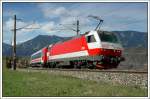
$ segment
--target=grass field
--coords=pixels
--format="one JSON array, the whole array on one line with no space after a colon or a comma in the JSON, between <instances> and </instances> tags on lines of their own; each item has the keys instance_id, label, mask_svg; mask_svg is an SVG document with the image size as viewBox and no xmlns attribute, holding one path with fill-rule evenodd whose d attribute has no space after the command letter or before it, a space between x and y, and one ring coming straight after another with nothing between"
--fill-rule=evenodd
<instances>
[{"instance_id":1,"label":"grass field","mask_svg":"<svg viewBox=\"0 0 150 99\"><path fill-rule=\"evenodd\" d=\"M3 70L3 82L2 80L3 86L2 91L3 97L8 96L147 96L147 89L142 89L136 86L137 87L131 86L113 85L109 83L108 83L85 80L80 79L71 77L51 74L44 72L46 73L36 72L27 72L15 71L4 69Z\"/></svg>"}]
</instances>

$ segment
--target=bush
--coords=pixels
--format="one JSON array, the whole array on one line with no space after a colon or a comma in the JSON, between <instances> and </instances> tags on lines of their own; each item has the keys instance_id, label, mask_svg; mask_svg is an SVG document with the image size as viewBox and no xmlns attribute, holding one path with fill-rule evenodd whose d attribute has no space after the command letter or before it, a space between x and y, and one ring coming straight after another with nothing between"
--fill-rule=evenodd
<instances>
[{"instance_id":1,"label":"bush","mask_svg":"<svg viewBox=\"0 0 150 99\"><path fill-rule=\"evenodd\" d=\"M6 62L5 65L6 63L6 68L10 69L12 65L12 61L10 57L6 57L5 62Z\"/></svg>"}]
</instances>

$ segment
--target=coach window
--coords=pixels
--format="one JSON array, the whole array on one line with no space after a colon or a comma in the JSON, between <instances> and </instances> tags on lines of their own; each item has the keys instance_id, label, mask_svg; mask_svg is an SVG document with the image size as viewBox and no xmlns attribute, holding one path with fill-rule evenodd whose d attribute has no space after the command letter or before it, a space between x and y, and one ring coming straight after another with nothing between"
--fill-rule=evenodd
<instances>
[{"instance_id":1,"label":"coach window","mask_svg":"<svg viewBox=\"0 0 150 99\"><path fill-rule=\"evenodd\" d=\"M96 42L94 35L89 35L91 36L87 36L86 40L87 40L88 43Z\"/></svg>"}]
</instances>

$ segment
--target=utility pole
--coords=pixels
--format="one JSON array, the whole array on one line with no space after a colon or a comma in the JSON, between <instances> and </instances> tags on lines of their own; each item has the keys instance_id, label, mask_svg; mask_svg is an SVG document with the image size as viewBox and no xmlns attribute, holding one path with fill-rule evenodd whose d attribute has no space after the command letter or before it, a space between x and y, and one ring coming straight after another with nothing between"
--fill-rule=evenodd
<instances>
[{"instance_id":1,"label":"utility pole","mask_svg":"<svg viewBox=\"0 0 150 99\"><path fill-rule=\"evenodd\" d=\"M77 31L77 37L79 34L79 30L80 32L79 27L79 20L77 20L77 28L76 33Z\"/></svg>"},{"instance_id":2,"label":"utility pole","mask_svg":"<svg viewBox=\"0 0 150 99\"><path fill-rule=\"evenodd\" d=\"M13 41L13 68L11 69L16 70L16 15L14 15L14 28Z\"/></svg>"},{"instance_id":3,"label":"utility pole","mask_svg":"<svg viewBox=\"0 0 150 99\"><path fill-rule=\"evenodd\" d=\"M13 55L12 53L13 59L13 64L12 69L15 70L16 70L16 32L17 30L26 29L40 29L38 28L25 28L27 27L31 25L32 25L32 24L24 26L20 28L17 28L16 23L17 20L21 20L22 19L17 19L16 15L14 15L14 29L12 30L13 32Z\"/></svg>"}]
</instances>

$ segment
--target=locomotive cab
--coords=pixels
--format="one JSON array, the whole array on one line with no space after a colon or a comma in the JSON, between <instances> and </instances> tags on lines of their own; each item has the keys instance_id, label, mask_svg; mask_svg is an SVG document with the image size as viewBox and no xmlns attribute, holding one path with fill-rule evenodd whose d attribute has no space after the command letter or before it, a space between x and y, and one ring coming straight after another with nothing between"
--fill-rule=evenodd
<instances>
[{"instance_id":1,"label":"locomotive cab","mask_svg":"<svg viewBox=\"0 0 150 99\"><path fill-rule=\"evenodd\" d=\"M89 33L84 36L86 36L86 40L88 44L88 48L91 49L97 48L110 49L123 50L123 48L120 43L120 41L117 36L113 33L112 32L100 31L93 31L89 32Z\"/></svg>"},{"instance_id":2,"label":"locomotive cab","mask_svg":"<svg viewBox=\"0 0 150 99\"><path fill-rule=\"evenodd\" d=\"M110 64L114 66L114 67L111 68L117 67L120 62L121 61L123 60L122 55L122 53L123 47L122 47L120 42L118 38L114 33L105 31L93 31L89 32L89 33L85 35L89 52L91 56L99 56L99 60L101 60L96 62L102 64L97 66L101 67L105 67L107 68L107 66L103 66L101 65L106 65L106 63L109 67L108 68L110 68Z\"/></svg>"},{"instance_id":3,"label":"locomotive cab","mask_svg":"<svg viewBox=\"0 0 150 99\"><path fill-rule=\"evenodd\" d=\"M123 47L121 45L119 38L118 39L117 35L113 34L115 33L102 31L97 31L99 38L101 42L101 47L104 49L108 49L119 50L123 50Z\"/></svg>"}]
</instances>

